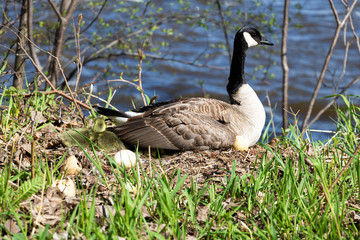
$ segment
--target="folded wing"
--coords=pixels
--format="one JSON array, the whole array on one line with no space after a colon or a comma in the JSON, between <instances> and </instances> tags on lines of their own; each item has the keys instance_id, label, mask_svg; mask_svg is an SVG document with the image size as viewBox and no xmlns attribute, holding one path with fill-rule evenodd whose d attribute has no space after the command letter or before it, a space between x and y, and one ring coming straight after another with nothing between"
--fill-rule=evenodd
<instances>
[{"instance_id":1,"label":"folded wing","mask_svg":"<svg viewBox=\"0 0 360 240\"><path fill-rule=\"evenodd\" d=\"M232 106L224 102L213 99L197 98L191 98L169 103L152 110L148 111L141 115L135 117L129 118L127 122L119 126L115 127L114 131L120 138L123 141L134 145L138 144L142 147L149 147L173 150L216 149L227 148L233 144L235 140L235 135L229 127L231 119L231 114Z\"/></svg>"}]
</instances>

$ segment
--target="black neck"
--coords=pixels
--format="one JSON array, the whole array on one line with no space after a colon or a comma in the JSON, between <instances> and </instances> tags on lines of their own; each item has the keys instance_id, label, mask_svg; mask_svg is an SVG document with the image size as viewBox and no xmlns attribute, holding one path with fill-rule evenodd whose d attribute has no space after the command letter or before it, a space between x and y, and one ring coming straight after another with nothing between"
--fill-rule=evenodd
<instances>
[{"instance_id":1,"label":"black neck","mask_svg":"<svg viewBox=\"0 0 360 240\"><path fill-rule=\"evenodd\" d=\"M233 56L230 69L230 74L228 79L229 81L227 86L227 90L230 97L230 101L232 99L231 95L235 94L242 85L246 83L244 72L245 59L247 50L248 49L247 44L244 38L243 37L239 35L235 37L234 45Z\"/></svg>"}]
</instances>

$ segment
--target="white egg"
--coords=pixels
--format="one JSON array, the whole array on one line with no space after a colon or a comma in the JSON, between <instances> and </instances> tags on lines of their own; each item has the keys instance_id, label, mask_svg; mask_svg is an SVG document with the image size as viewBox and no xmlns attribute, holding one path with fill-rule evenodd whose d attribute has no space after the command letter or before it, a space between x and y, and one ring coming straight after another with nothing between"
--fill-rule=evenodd
<instances>
[{"instance_id":1,"label":"white egg","mask_svg":"<svg viewBox=\"0 0 360 240\"><path fill-rule=\"evenodd\" d=\"M80 172L82 168L78 165L78 161L76 157L72 155L68 158L66 160L62 168L62 171L67 174L70 175L76 175Z\"/></svg>"},{"instance_id":2,"label":"white egg","mask_svg":"<svg viewBox=\"0 0 360 240\"><path fill-rule=\"evenodd\" d=\"M132 168L130 167L135 166L136 162L136 154L133 152L129 150L125 149L126 150L122 150L116 153L114 158L116 162L117 163L121 166L124 166L126 170L127 169Z\"/></svg>"},{"instance_id":3,"label":"white egg","mask_svg":"<svg viewBox=\"0 0 360 240\"><path fill-rule=\"evenodd\" d=\"M55 187L57 187L61 193L62 192L65 196L66 197L75 197L76 193L76 187L73 181L69 178L68 179L56 180L53 184L52 186Z\"/></svg>"}]
</instances>

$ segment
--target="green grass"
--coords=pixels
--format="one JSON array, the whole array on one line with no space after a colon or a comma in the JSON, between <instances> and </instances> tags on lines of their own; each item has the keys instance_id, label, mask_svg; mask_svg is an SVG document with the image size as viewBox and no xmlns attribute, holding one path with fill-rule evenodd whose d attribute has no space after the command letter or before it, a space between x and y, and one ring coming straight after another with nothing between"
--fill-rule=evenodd
<instances>
[{"instance_id":1,"label":"green grass","mask_svg":"<svg viewBox=\"0 0 360 240\"><path fill-rule=\"evenodd\" d=\"M162 158L153 159L146 167L141 163L131 170L126 171L116 164L110 155L104 154L95 145L91 150L78 149L88 164L88 172L72 178L77 184L77 196L73 200L65 198L59 203L60 211L56 224L37 223L37 215L28 210L42 199L46 199L46 192L54 181L63 177L60 166L68 150L53 153L41 144L46 140L36 137L46 125L55 121L60 111L49 111L50 107L56 109L64 103L55 101L53 97L37 94L30 96L24 101L25 92L20 92L14 89L6 89L1 97L0 102L4 108L1 112L0 135L2 143L0 151L4 153L0 159L0 236L15 239L51 239L55 237L67 239L118 239L118 236L130 239L187 239L191 236L201 239L359 239L359 220L356 216L360 215L359 185L360 181L359 154L352 155L359 143L359 119L360 109L351 103L348 98L343 97L345 107L337 109L338 118L335 122L338 131L332 138L322 142L303 139L296 125L291 125L285 137L279 139L275 146L261 144L264 150L255 155L255 168L244 175L237 174L238 159L233 159L232 168L218 182L210 177L205 183L198 183L196 175L183 174L180 168L166 171L159 162ZM22 149L22 144L34 142L38 145L34 153L35 163L33 167L18 163L30 159L32 155ZM41 111L48 120L41 124L31 120L30 115L31 111ZM10 224L17 226L18 230L14 231L9 228ZM96 181L91 182L89 176L95 176ZM47 210L45 201L43 207L44 215ZM351 158L353 163L346 167ZM336 180L343 170L341 177Z\"/></svg>"}]
</instances>

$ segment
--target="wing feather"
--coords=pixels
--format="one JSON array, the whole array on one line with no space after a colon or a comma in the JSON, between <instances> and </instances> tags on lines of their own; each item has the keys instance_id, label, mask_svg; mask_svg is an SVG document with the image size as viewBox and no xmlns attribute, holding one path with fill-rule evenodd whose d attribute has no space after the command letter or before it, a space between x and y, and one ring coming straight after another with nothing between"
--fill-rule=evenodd
<instances>
[{"instance_id":1,"label":"wing feather","mask_svg":"<svg viewBox=\"0 0 360 240\"><path fill-rule=\"evenodd\" d=\"M190 98L168 103L151 110L139 116L130 118L127 122L119 126L115 127L115 133L119 136L122 141L134 144L138 144L142 147L150 146L153 148L158 148L174 150L216 149L231 147L235 140L235 134L229 126L231 118L232 105L226 103L215 99L195 98Z\"/></svg>"}]
</instances>

